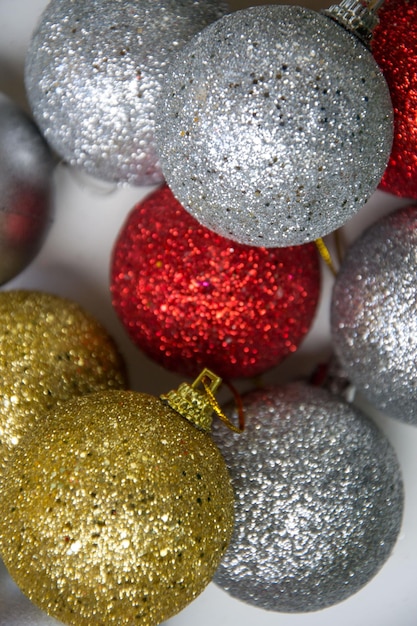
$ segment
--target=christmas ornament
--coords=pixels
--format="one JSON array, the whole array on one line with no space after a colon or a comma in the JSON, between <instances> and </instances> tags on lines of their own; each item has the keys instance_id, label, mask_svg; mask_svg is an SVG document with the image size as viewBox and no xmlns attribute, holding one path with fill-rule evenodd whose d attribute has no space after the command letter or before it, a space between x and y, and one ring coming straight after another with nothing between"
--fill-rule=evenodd
<instances>
[{"instance_id":1,"label":"christmas ornament","mask_svg":"<svg viewBox=\"0 0 417 626\"><path fill-rule=\"evenodd\" d=\"M52 0L46 8L29 46L25 75L27 93L35 118L51 146L71 165L82 169L91 175L110 181L124 181L137 185L146 185L162 181L162 176L154 145L153 132L156 103L162 81L171 58L181 46L202 28L225 13L226 5L218 0L121 0Z\"/></svg>"},{"instance_id":2,"label":"christmas ornament","mask_svg":"<svg viewBox=\"0 0 417 626\"><path fill-rule=\"evenodd\" d=\"M105 624L156 625L182 609L210 582L230 538L233 526L233 493L225 463L208 433L197 428L183 417L200 419L213 411L210 400L195 382L193 386L183 384L177 392L170 392L163 401L147 394L125 391L109 391L76 398L55 409L49 418L27 436L17 450L5 476L1 493L0 549L6 565L22 591L44 610L66 623L88 626ZM171 401L185 409L184 417L170 406ZM215 378L209 385L217 385Z\"/></svg>"},{"instance_id":3,"label":"christmas ornament","mask_svg":"<svg viewBox=\"0 0 417 626\"><path fill-rule=\"evenodd\" d=\"M417 426L417 411L415 401L415 389L417 385L416 357L417 353L417 312L416 308L417 286L415 277L417 260L417 207L412 206L401 209L372 225L352 246L346 256L334 286L331 307L331 329L334 348L345 371L354 385L374 406L392 417Z\"/></svg>"},{"instance_id":4,"label":"christmas ornament","mask_svg":"<svg viewBox=\"0 0 417 626\"><path fill-rule=\"evenodd\" d=\"M166 185L152 194L133 209L119 235L114 247L111 271L111 288L114 307L133 341L149 356L171 370L194 376L204 364L226 378L253 376L275 365L287 355L295 351L310 327L317 307L320 285L320 271L318 254L314 244L281 249L268 249L245 246L219 236L202 226L182 208Z\"/></svg>"},{"instance_id":5,"label":"christmas ornament","mask_svg":"<svg viewBox=\"0 0 417 626\"><path fill-rule=\"evenodd\" d=\"M0 284L4 284L18 274L31 262L38 252L44 240L51 218L51 181L54 164L50 151L37 128L32 121L21 109L0 92Z\"/></svg>"},{"instance_id":6,"label":"christmas ornament","mask_svg":"<svg viewBox=\"0 0 417 626\"><path fill-rule=\"evenodd\" d=\"M386 0L379 12L379 24L376 28L372 42L372 50L375 58L382 70L389 86L394 112L394 139L390 159L380 185L380 189L398 196L416 198L417 194L417 35L417 3L413 0Z\"/></svg>"},{"instance_id":7,"label":"christmas ornament","mask_svg":"<svg viewBox=\"0 0 417 626\"><path fill-rule=\"evenodd\" d=\"M235 530L229 547L213 580L234 597L267 610L286 612L305 612L319 610L337 603L358 591L376 574L391 553L400 529L403 509L403 489L398 462L389 442L370 420L354 408L323 389L303 383L293 383L281 388L260 390L243 397L246 422L245 432L238 438L225 439L219 431L215 431L215 438L229 468L236 499L235 512Z\"/></svg>"},{"instance_id":8,"label":"christmas ornament","mask_svg":"<svg viewBox=\"0 0 417 626\"><path fill-rule=\"evenodd\" d=\"M156 137L164 175L174 194L187 210L205 226L224 236L245 244L270 247L296 245L319 238L341 226L363 205L378 185L387 163L392 141L392 110L387 85L372 55L359 37L372 15L362 4L347 0L339 6L329 9L327 15L297 6L257 6L225 16L196 35L178 54L168 70L156 119Z\"/></svg>"},{"instance_id":9,"label":"christmas ornament","mask_svg":"<svg viewBox=\"0 0 417 626\"><path fill-rule=\"evenodd\" d=\"M0 472L14 447L18 445L22 436L36 424L46 411L74 396L102 390L126 387L124 364L111 337L99 323L74 302L48 293L23 291L0 292L0 318L2 322L0 332Z\"/></svg>"}]
</instances>

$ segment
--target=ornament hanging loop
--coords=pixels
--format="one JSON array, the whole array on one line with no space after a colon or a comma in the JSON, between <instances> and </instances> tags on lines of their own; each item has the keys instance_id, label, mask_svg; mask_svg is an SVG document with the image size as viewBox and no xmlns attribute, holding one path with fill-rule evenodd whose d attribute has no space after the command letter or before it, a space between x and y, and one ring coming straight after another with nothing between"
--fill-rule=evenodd
<instances>
[{"instance_id":1,"label":"ornament hanging loop","mask_svg":"<svg viewBox=\"0 0 417 626\"><path fill-rule=\"evenodd\" d=\"M315 242L316 247L321 257L326 264L329 268L333 275L333 276L337 276L337 271L333 262L330 252L323 239L324 238L317 238Z\"/></svg>"},{"instance_id":2,"label":"ornament hanging loop","mask_svg":"<svg viewBox=\"0 0 417 626\"><path fill-rule=\"evenodd\" d=\"M217 416L228 428L234 432L238 433L242 433L244 429L242 424L238 427L233 424L222 411L213 394L211 387L207 384L206 379L204 375L205 372L212 373L208 370L203 370L201 377L201 382L210 401L213 411Z\"/></svg>"},{"instance_id":3,"label":"ornament hanging loop","mask_svg":"<svg viewBox=\"0 0 417 626\"><path fill-rule=\"evenodd\" d=\"M223 412L214 395L223 380L206 367L191 385L185 382L180 385L177 390L173 390L159 397L166 403L197 427L207 432L211 430L212 418L213 412L231 430L238 433L242 432L243 428L235 426L227 417Z\"/></svg>"}]
</instances>

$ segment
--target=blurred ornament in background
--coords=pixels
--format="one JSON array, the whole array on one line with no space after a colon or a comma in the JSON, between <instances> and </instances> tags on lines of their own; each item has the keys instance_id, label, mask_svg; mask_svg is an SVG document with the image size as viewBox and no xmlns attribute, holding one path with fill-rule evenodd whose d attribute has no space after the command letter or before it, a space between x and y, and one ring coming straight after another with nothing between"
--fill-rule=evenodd
<instances>
[{"instance_id":1,"label":"blurred ornament in background","mask_svg":"<svg viewBox=\"0 0 417 626\"><path fill-rule=\"evenodd\" d=\"M153 132L155 111L162 81L171 58L182 45L201 29L224 14L228 6L220 0L77 0L51 0L42 15L28 49L25 74L26 88L34 116L49 143L63 159L73 166L101 179L138 185L147 185L161 182L163 178L155 150Z\"/></svg>"},{"instance_id":2,"label":"blurred ornament in background","mask_svg":"<svg viewBox=\"0 0 417 626\"><path fill-rule=\"evenodd\" d=\"M371 53L361 39L368 17L373 26L372 14L362 4L346 0L347 4L365 13L364 23L357 19L358 30L353 30L341 7L334 7L321 14L303 7L279 5L251 7L225 16L199 33L179 52L168 69L157 114L155 135L166 181L181 204L203 225L221 235L245 244L271 247L297 245L320 238L341 226L361 208L377 187L387 164L392 143L392 108L387 84Z\"/></svg>"},{"instance_id":3,"label":"blurred ornament in background","mask_svg":"<svg viewBox=\"0 0 417 626\"><path fill-rule=\"evenodd\" d=\"M25 269L39 251L47 234L52 216L52 180L54 161L51 153L39 130L29 116L5 95L0 92L0 285L6 283Z\"/></svg>"},{"instance_id":4,"label":"blurred ornament in background","mask_svg":"<svg viewBox=\"0 0 417 626\"><path fill-rule=\"evenodd\" d=\"M335 354L331 354L327 361L319 363L316 367L309 379L310 383L315 386L319 386L325 389L331 393L349 402L353 402L355 397L356 390L354 386L343 369L338 358L337 358Z\"/></svg>"},{"instance_id":5,"label":"blurred ornament in background","mask_svg":"<svg viewBox=\"0 0 417 626\"><path fill-rule=\"evenodd\" d=\"M2 517L0 521L0 548L5 563L19 587L43 610L68 624L89 626L106 624L156 626L182 609L200 593L211 580L231 537L234 517L234 496L226 466L209 433L200 429L158 398L146 394L126 391L109 391L76 398L58 407L22 440L4 477L0 498Z\"/></svg>"},{"instance_id":6,"label":"blurred ornament in background","mask_svg":"<svg viewBox=\"0 0 417 626\"><path fill-rule=\"evenodd\" d=\"M102 325L74 302L48 293L22 290L0 292L0 399L0 473L10 454L25 433L33 428L48 410L72 397L102 390L125 388L127 384L124 363L112 339Z\"/></svg>"},{"instance_id":7,"label":"blurred ornament in background","mask_svg":"<svg viewBox=\"0 0 417 626\"><path fill-rule=\"evenodd\" d=\"M170 370L194 377L204 365L226 379L254 376L272 367L296 350L313 322L320 294L320 268L318 252L314 244L286 248L272 249L245 246L224 238L203 227L185 211L165 184L134 207L121 230L114 246L111 268L111 289L114 308L133 342L150 357Z\"/></svg>"},{"instance_id":8,"label":"blurred ornament in background","mask_svg":"<svg viewBox=\"0 0 417 626\"><path fill-rule=\"evenodd\" d=\"M411 206L396 211L370 226L348 250L334 285L331 306L331 329L333 346L343 368L353 384L375 408L398 420L417 425L416 389L417 385L417 282L416 278L417 258L417 207Z\"/></svg>"},{"instance_id":9,"label":"blurred ornament in background","mask_svg":"<svg viewBox=\"0 0 417 626\"><path fill-rule=\"evenodd\" d=\"M235 598L267 610L291 613L317 611L340 602L358 591L377 573L391 553L401 527L403 507L403 484L396 455L388 440L365 415L326 390L303 383L292 383L283 387L257 390L242 397L246 426L242 435L225 437L217 428L213 434L229 470L235 494L235 530L229 547L214 578L216 583Z\"/></svg>"},{"instance_id":10,"label":"blurred ornament in background","mask_svg":"<svg viewBox=\"0 0 417 626\"><path fill-rule=\"evenodd\" d=\"M372 45L372 50L375 58L382 70L389 87L394 111L394 139L390 159L380 185L381 190L403 197L417 198L417 2L413 0L386 0L379 12L379 24L375 29Z\"/></svg>"}]
</instances>

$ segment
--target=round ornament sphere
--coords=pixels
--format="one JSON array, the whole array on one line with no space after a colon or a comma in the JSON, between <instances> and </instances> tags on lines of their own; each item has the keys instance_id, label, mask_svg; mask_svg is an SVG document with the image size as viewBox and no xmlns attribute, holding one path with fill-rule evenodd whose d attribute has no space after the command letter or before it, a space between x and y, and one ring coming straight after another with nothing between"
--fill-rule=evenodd
<instances>
[{"instance_id":1,"label":"round ornament sphere","mask_svg":"<svg viewBox=\"0 0 417 626\"><path fill-rule=\"evenodd\" d=\"M156 124L156 138L166 181L182 205L205 226L224 236L245 244L272 247L296 245L316 239L338 228L360 209L376 188L387 164L392 141L392 109L387 85L371 53L356 36L325 15L297 6L272 5L254 7L225 16L196 35L178 54L167 72Z\"/></svg>"},{"instance_id":2,"label":"round ornament sphere","mask_svg":"<svg viewBox=\"0 0 417 626\"><path fill-rule=\"evenodd\" d=\"M55 409L43 423L29 434L17 449L5 475L1 491L0 550L6 566L21 589L43 610L66 623L81 626L120 624L156 625L182 609L210 582L230 538L233 526L233 493L225 464L210 435L196 428L178 413L153 396L126 391L111 391L75 398Z\"/></svg>"},{"instance_id":3,"label":"round ornament sphere","mask_svg":"<svg viewBox=\"0 0 417 626\"><path fill-rule=\"evenodd\" d=\"M243 397L247 428L242 435L225 437L217 429L215 438L228 466L235 494L235 530L229 547L213 580L231 595L245 602L267 610L292 613L317 611L338 603L361 589L380 569L392 551L401 526L403 506L403 487L397 458L389 442L370 420L351 406L323 389L302 383L293 383L281 388L260 390Z\"/></svg>"},{"instance_id":4,"label":"round ornament sphere","mask_svg":"<svg viewBox=\"0 0 417 626\"><path fill-rule=\"evenodd\" d=\"M54 163L50 150L33 121L15 104L0 92L0 285L5 283L20 273L35 257L42 245L50 223L52 210L51 183Z\"/></svg>"},{"instance_id":5,"label":"round ornament sphere","mask_svg":"<svg viewBox=\"0 0 417 626\"><path fill-rule=\"evenodd\" d=\"M126 387L125 367L114 342L105 329L92 317L74 302L48 293L21 290L0 292L0 398L0 472L11 452L20 442L21 437L36 424L46 411L66 401L71 397L102 390Z\"/></svg>"},{"instance_id":6,"label":"round ornament sphere","mask_svg":"<svg viewBox=\"0 0 417 626\"><path fill-rule=\"evenodd\" d=\"M111 288L114 307L134 343L149 356L167 368L193 377L205 366L226 379L256 375L275 365L285 357L296 350L312 324L320 294L320 269L318 253L315 244L294 247L267 249L242 245L220 236L202 226L182 208L167 186L163 186L134 208L122 229L114 247L111 272Z\"/></svg>"},{"instance_id":7,"label":"round ornament sphere","mask_svg":"<svg viewBox=\"0 0 417 626\"><path fill-rule=\"evenodd\" d=\"M401 209L373 224L351 247L344 260L334 286L331 305L331 329L334 348L349 379L371 404L392 417L417 426L417 412L415 394L417 383L416 359L417 355L417 288L416 277L417 255L417 207L412 206Z\"/></svg>"},{"instance_id":8,"label":"round ornament sphere","mask_svg":"<svg viewBox=\"0 0 417 626\"><path fill-rule=\"evenodd\" d=\"M372 50L375 58L382 70L389 87L394 111L394 139L389 163L380 184L382 190L402 197L417 198L417 4L414 0L409 2L404 0L386 0L379 11L379 25L376 27L372 41Z\"/></svg>"},{"instance_id":9,"label":"round ornament sphere","mask_svg":"<svg viewBox=\"0 0 417 626\"><path fill-rule=\"evenodd\" d=\"M218 0L63 0L51 0L45 10L29 45L25 74L26 89L34 116L48 141L58 154L70 164L100 179L127 182L134 185L147 185L163 181L154 142L154 115L162 81L171 58L184 43L205 26L225 13L226 5Z\"/></svg>"}]
</instances>

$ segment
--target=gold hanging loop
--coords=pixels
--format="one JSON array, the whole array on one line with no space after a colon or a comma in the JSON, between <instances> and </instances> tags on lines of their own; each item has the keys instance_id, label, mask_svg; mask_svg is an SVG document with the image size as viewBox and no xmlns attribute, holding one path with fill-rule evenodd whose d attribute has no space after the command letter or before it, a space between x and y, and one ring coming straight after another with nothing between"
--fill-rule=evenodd
<instances>
[{"instance_id":1,"label":"gold hanging loop","mask_svg":"<svg viewBox=\"0 0 417 626\"><path fill-rule=\"evenodd\" d=\"M315 240L315 244L321 257L326 264L329 268L334 276L337 276L337 271L332 260L329 250L324 241L322 237Z\"/></svg>"},{"instance_id":2,"label":"gold hanging loop","mask_svg":"<svg viewBox=\"0 0 417 626\"><path fill-rule=\"evenodd\" d=\"M234 432L238 433L242 433L244 429L242 424L239 426L235 426L228 418L223 412L216 399L209 385L207 385L204 375L201 380L213 410L213 411L217 416L228 428Z\"/></svg>"}]
</instances>

